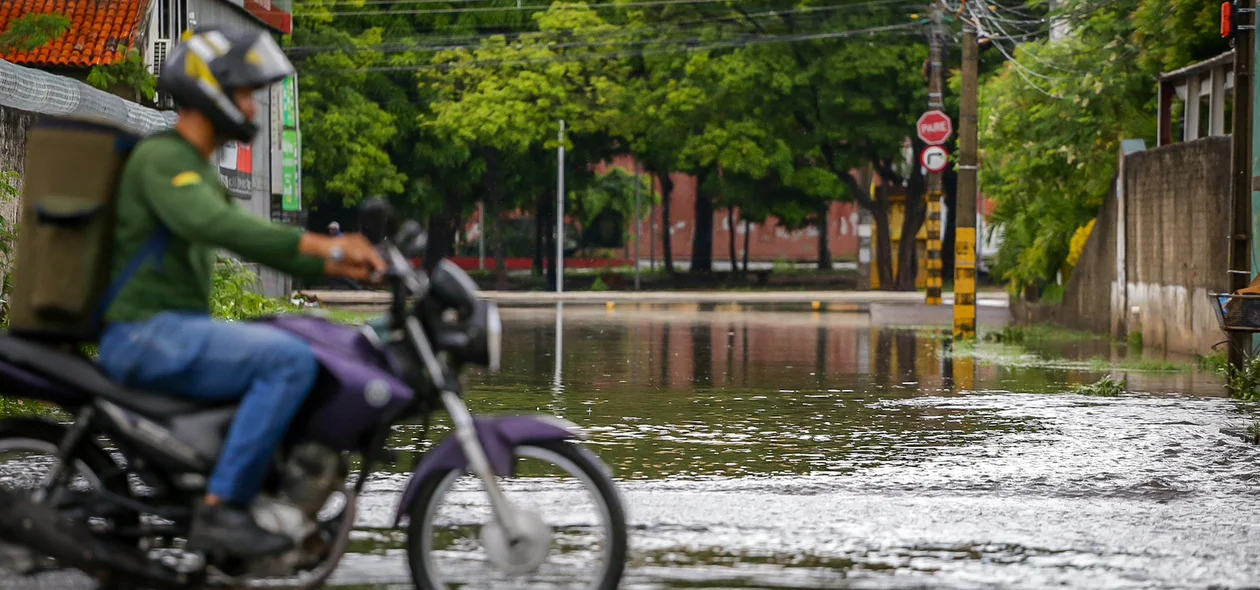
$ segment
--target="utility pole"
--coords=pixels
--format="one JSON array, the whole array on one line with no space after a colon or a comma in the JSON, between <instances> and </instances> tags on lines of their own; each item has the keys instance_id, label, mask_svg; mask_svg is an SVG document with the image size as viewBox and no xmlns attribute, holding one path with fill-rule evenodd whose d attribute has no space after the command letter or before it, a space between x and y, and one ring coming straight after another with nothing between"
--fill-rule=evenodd
<instances>
[{"instance_id":1,"label":"utility pole","mask_svg":"<svg viewBox=\"0 0 1260 590\"><path fill-rule=\"evenodd\" d=\"M560 121L558 156L557 210L556 224L556 293L563 293L564 271L564 191L565 121Z\"/></svg>"},{"instance_id":2,"label":"utility pole","mask_svg":"<svg viewBox=\"0 0 1260 590\"><path fill-rule=\"evenodd\" d=\"M1250 245L1252 177L1253 173L1251 140L1253 116L1252 107L1252 75L1255 41L1254 34L1256 0L1237 0L1237 14L1233 15L1237 26L1235 42L1232 148L1232 196L1233 200L1230 257L1230 290L1235 292L1248 286L1251 276ZM1230 367L1241 370L1250 350L1251 338L1247 332L1230 331L1230 344L1227 357Z\"/></svg>"},{"instance_id":3,"label":"utility pole","mask_svg":"<svg viewBox=\"0 0 1260 590\"><path fill-rule=\"evenodd\" d=\"M978 61L978 43L976 27L971 20L963 20L962 77L960 116L960 162L958 168L955 220L954 335L956 339L975 339L976 321L976 249L977 169Z\"/></svg>"},{"instance_id":4,"label":"utility pole","mask_svg":"<svg viewBox=\"0 0 1260 590\"><path fill-rule=\"evenodd\" d=\"M942 192L942 172L929 172L928 178L926 231L927 235L926 270L927 268L926 305L942 305L943 269L940 216ZM930 5L932 24L930 38L930 75L929 110L943 110L944 63L944 31L942 7L941 2L934 2ZM913 236L903 236L902 239L913 239Z\"/></svg>"}]
</instances>

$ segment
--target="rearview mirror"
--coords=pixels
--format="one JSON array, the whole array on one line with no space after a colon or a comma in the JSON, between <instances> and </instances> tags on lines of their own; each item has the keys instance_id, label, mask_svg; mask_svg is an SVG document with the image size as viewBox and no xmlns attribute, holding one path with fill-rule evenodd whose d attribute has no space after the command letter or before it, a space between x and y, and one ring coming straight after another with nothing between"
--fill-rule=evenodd
<instances>
[{"instance_id":1,"label":"rearview mirror","mask_svg":"<svg viewBox=\"0 0 1260 590\"><path fill-rule=\"evenodd\" d=\"M371 199L363 202L360 207L359 216L359 224L361 233L373 244L380 244L392 233L390 226L395 224L393 207L386 201L378 199Z\"/></svg>"}]
</instances>

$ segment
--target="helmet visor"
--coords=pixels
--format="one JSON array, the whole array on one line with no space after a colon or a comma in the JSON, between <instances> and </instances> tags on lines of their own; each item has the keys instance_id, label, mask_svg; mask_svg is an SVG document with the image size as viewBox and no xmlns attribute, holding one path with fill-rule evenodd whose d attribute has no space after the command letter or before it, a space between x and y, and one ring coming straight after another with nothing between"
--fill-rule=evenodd
<instances>
[{"instance_id":1,"label":"helmet visor","mask_svg":"<svg viewBox=\"0 0 1260 590\"><path fill-rule=\"evenodd\" d=\"M295 73L294 67L274 40L268 34L260 34L246 50L244 56L245 67L240 70L240 78L232 86L257 89L269 86Z\"/></svg>"}]
</instances>

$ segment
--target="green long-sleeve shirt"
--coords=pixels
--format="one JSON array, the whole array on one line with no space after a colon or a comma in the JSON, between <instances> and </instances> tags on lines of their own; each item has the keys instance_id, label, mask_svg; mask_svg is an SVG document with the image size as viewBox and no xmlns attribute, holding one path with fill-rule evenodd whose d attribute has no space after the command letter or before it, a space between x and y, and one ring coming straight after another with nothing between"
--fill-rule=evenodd
<instances>
[{"instance_id":1,"label":"green long-sleeve shirt","mask_svg":"<svg viewBox=\"0 0 1260 590\"><path fill-rule=\"evenodd\" d=\"M125 164L119 182L112 273L116 279L161 223L169 229L171 237L160 267L149 261L123 287L105 315L108 322L143 321L165 311L209 312L212 281L217 249L226 249L244 258L299 277L318 277L323 271L323 261L297 252L302 231L255 217L236 204L219 179L216 167L189 142L174 131L164 131L141 141Z\"/></svg>"}]
</instances>

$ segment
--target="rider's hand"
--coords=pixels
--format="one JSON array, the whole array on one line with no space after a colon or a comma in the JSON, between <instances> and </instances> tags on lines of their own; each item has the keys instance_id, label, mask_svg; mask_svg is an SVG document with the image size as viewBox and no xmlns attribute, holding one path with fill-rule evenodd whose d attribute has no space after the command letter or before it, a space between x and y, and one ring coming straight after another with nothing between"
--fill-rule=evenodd
<instances>
[{"instance_id":1,"label":"rider's hand","mask_svg":"<svg viewBox=\"0 0 1260 590\"><path fill-rule=\"evenodd\" d=\"M342 250L342 259L339 263L363 267L367 269L369 273L373 271L383 273L387 268L377 248L372 244L361 234L345 234L334 239L334 248L339 246Z\"/></svg>"},{"instance_id":2,"label":"rider's hand","mask_svg":"<svg viewBox=\"0 0 1260 590\"><path fill-rule=\"evenodd\" d=\"M350 234L334 237L313 233L305 233L299 244L299 251L305 254L322 258L326 261L326 273L330 276L339 276L357 279L370 277L373 273L382 274L388 268L377 250L362 234Z\"/></svg>"}]
</instances>

